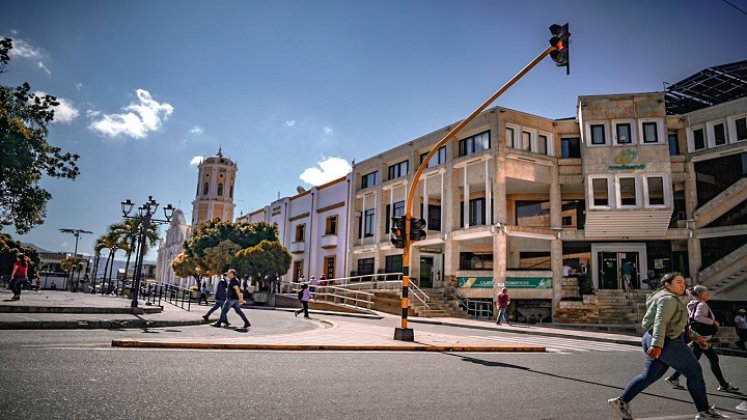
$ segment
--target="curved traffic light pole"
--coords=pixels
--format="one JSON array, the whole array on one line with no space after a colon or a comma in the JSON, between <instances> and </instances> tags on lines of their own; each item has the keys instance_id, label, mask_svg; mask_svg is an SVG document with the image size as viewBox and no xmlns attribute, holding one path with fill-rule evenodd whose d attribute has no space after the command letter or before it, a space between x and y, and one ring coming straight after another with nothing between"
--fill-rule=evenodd
<instances>
[{"instance_id":1,"label":"curved traffic light pole","mask_svg":"<svg viewBox=\"0 0 747 420\"><path fill-rule=\"evenodd\" d=\"M405 205L405 223L403 261L402 295L401 304L402 315L400 328L395 329L394 339L402 341L414 341L414 334L412 329L408 328L409 291L410 279L409 271L410 261L410 247L412 243L410 237L413 201L421 175L426 168L427 164L440 148L454 138L456 134L466 126L492 103L556 48L550 46L527 65L497 91L486 101L465 119L459 123L441 140L436 144L422 160L416 172L409 189Z\"/></svg>"}]
</instances>

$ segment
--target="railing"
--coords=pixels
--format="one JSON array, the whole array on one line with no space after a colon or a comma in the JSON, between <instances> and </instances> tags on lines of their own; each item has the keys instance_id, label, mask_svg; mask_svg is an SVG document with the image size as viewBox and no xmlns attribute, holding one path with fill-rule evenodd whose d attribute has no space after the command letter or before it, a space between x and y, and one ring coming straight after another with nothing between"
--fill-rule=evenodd
<instances>
[{"instance_id":1,"label":"railing","mask_svg":"<svg viewBox=\"0 0 747 420\"><path fill-rule=\"evenodd\" d=\"M150 284L142 284L138 293L140 299L144 300L146 305L150 305L163 307L162 303L164 302L185 310L191 311L191 290L174 285L162 283Z\"/></svg>"},{"instance_id":2,"label":"railing","mask_svg":"<svg viewBox=\"0 0 747 420\"><path fill-rule=\"evenodd\" d=\"M324 286L318 285L309 286L312 296L312 300L318 302L324 302L332 304L350 306L370 310L373 305L373 298L375 294L359 290L349 288L345 286L328 285ZM302 284L309 284L307 283L285 283L284 289L289 288L294 294L301 290Z\"/></svg>"},{"instance_id":3,"label":"railing","mask_svg":"<svg viewBox=\"0 0 747 420\"><path fill-rule=\"evenodd\" d=\"M493 301L472 300L467 298L459 298L459 306L465 309L468 314L473 316L480 317L484 316L490 319L493 314Z\"/></svg>"}]
</instances>

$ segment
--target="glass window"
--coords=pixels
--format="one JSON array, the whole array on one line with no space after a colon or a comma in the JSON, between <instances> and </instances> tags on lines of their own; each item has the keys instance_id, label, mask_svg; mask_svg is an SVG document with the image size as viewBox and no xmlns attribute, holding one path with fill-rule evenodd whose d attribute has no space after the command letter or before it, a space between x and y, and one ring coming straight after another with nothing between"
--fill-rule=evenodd
<instances>
[{"instance_id":1,"label":"glass window","mask_svg":"<svg viewBox=\"0 0 747 420\"><path fill-rule=\"evenodd\" d=\"M375 209L367 209L364 214L364 237L372 237L374 234L374 225Z\"/></svg>"},{"instance_id":2,"label":"glass window","mask_svg":"<svg viewBox=\"0 0 747 420\"><path fill-rule=\"evenodd\" d=\"M581 158L580 147L580 138L561 138L561 158Z\"/></svg>"},{"instance_id":3,"label":"glass window","mask_svg":"<svg viewBox=\"0 0 747 420\"><path fill-rule=\"evenodd\" d=\"M521 226L542 227L550 227L550 201L516 201L515 205L517 225Z\"/></svg>"},{"instance_id":4,"label":"glass window","mask_svg":"<svg viewBox=\"0 0 747 420\"><path fill-rule=\"evenodd\" d=\"M303 265L303 260L298 260L300 261L295 261L293 264L294 268L293 269L293 279L294 281L298 281L303 274L303 269L304 263Z\"/></svg>"},{"instance_id":5,"label":"glass window","mask_svg":"<svg viewBox=\"0 0 747 420\"><path fill-rule=\"evenodd\" d=\"M592 181L593 198L593 202L594 206L609 206L608 187L608 182L607 178L594 178Z\"/></svg>"},{"instance_id":6,"label":"glass window","mask_svg":"<svg viewBox=\"0 0 747 420\"><path fill-rule=\"evenodd\" d=\"M626 177L622 178L619 178L620 192L620 202L622 206L633 206L637 205L636 188L636 178L632 177Z\"/></svg>"},{"instance_id":7,"label":"glass window","mask_svg":"<svg viewBox=\"0 0 747 420\"><path fill-rule=\"evenodd\" d=\"M600 124L591 124L590 127L592 140L591 143L593 145L602 145L606 144L605 132L604 125Z\"/></svg>"},{"instance_id":8,"label":"glass window","mask_svg":"<svg viewBox=\"0 0 747 420\"><path fill-rule=\"evenodd\" d=\"M657 125L656 122L645 122L642 124L643 132L643 137L644 143L657 143L658 141Z\"/></svg>"},{"instance_id":9,"label":"glass window","mask_svg":"<svg viewBox=\"0 0 747 420\"><path fill-rule=\"evenodd\" d=\"M390 255L385 257L385 273L402 273L403 269L403 257L400 253L400 255Z\"/></svg>"},{"instance_id":10,"label":"glass window","mask_svg":"<svg viewBox=\"0 0 747 420\"><path fill-rule=\"evenodd\" d=\"M406 160L390 166L389 165L388 172L388 179L395 179L407 175L409 168L409 162L410 161Z\"/></svg>"},{"instance_id":11,"label":"glass window","mask_svg":"<svg viewBox=\"0 0 747 420\"><path fill-rule=\"evenodd\" d=\"M469 201L469 225L472 226L478 225L482 225L486 224L486 217L485 198L477 198ZM465 226L464 219L464 204L462 201L460 204L460 222L461 226Z\"/></svg>"},{"instance_id":12,"label":"glass window","mask_svg":"<svg viewBox=\"0 0 747 420\"><path fill-rule=\"evenodd\" d=\"M490 133L491 132L487 131L482 133L459 141L459 156L464 156L480 152L486 150L490 148Z\"/></svg>"},{"instance_id":13,"label":"glass window","mask_svg":"<svg viewBox=\"0 0 747 420\"><path fill-rule=\"evenodd\" d=\"M393 203L394 208L394 212L392 215L390 205L386 204L386 218L384 234L388 235L391 224L391 217L400 217L404 215L405 201L400 201Z\"/></svg>"},{"instance_id":14,"label":"glass window","mask_svg":"<svg viewBox=\"0 0 747 420\"><path fill-rule=\"evenodd\" d=\"M621 124L616 124L616 128L617 144L628 144L632 143L631 132L631 125L628 123L623 123Z\"/></svg>"},{"instance_id":15,"label":"glass window","mask_svg":"<svg viewBox=\"0 0 747 420\"><path fill-rule=\"evenodd\" d=\"M694 150L700 150L705 148L705 144L704 131L702 128L701 128L693 130Z\"/></svg>"},{"instance_id":16,"label":"glass window","mask_svg":"<svg viewBox=\"0 0 747 420\"><path fill-rule=\"evenodd\" d=\"M545 135L540 135L538 136L537 149L537 153L545 155L549 154L548 153L548 137Z\"/></svg>"},{"instance_id":17,"label":"glass window","mask_svg":"<svg viewBox=\"0 0 747 420\"><path fill-rule=\"evenodd\" d=\"M430 204L428 207L428 211L427 230L441 231L441 205L436 205Z\"/></svg>"},{"instance_id":18,"label":"glass window","mask_svg":"<svg viewBox=\"0 0 747 420\"><path fill-rule=\"evenodd\" d=\"M361 187L362 188L367 188L376 185L377 179L377 171L375 171L362 176Z\"/></svg>"},{"instance_id":19,"label":"glass window","mask_svg":"<svg viewBox=\"0 0 747 420\"><path fill-rule=\"evenodd\" d=\"M715 124L713 128L714 130L714 142L716 146L726 144L726 140L725 125L722 123L718 123L720 124Z\"/></svg>"},{"instance_id":20,"label":"glass window","mask_svg":"<svg viewBox=\"0 0 747 420\"><path fill-rule=\"evenodd\" d=\"M337 233L337 224L338 216L336 215L334 216L329 217L326 219L325 228L325 234L328 235L336 235Z\"/></svg>"},{"instance_id":21,"label":"glass window","mask_svg":"<svg viewBox=\"0 0 747 420\"><path fill-rule=\"evenodd\" d=\"M429 168L437 166L446 162L446 147L442 146L433 156L427 164L426 168ZM420 154L420 163L422 163L426 156L427 156L428 152Z\"/></svg>"},{"instance_id":22,"label":"glass window","mask_svg":"<svg viewBox=\"0 0 747 420\"><path fill-rule=\"evenodd\" d=\"M302 225L297 225L295 229L295 242L303 242L305 238L305 224L300 224Z\"/></svg>"},{"instance_id":23,"label":"glass window","mask_svg":"<svg viewBox=\"0 0 747 420\"><path fill-rule=\"evenodd\" d=\"M522 135L522 142L521 146L522 148L526 148L528 151L532 151L531 142L531 133L523 130Z\"/></svg>"},{"instance_id":24,"label":"glass window","mask_svg":"<svg viewBox=\"0 0 747 420\"><path fill-rule=\"evenodd\" d=\"M359 259L357 263L357 275L369 275L374 273L374 258L365 258L363 259Z\"/></svg>"},{"instance_id":25,"label":"glass window","mask_svg":"<svg viewBox=\"0 0 747 420\"><path fill-rule=\"evenodd\" d=\"M664 188L664 183L662 177L647 177L648 197L648 205L665 205Z\"/></svg>"},{"instance_id":26,"label":"glass window","mask_svg":"<svg viewBox=\"0 0 747 420\"><path fill-rule=\"evenodd\" d=\"M219 183L217 189L217 194L218 196L222 196L223 194L223 183Z\"/></svg>"},{"instance_id":27,"label":"glass window","mask_svg":"<svg viewBox=\"0 0 747 420\"><path fill-rule=\"evenodd\" d=\"M233 196L234 186L232 185L230 186L229 197L232 198L233 198Z\"/></svg>"},{"instance_id":28,"label":"glass window","mask_svg":"<svg viewBox=\"0 0 747 420\"><path fill-rule=\"evenodd\" d=\"M669 133L668 136L668 141L669 151L670 155L674 156L680 154L679 149L679 141L677 133Z\"/></svg>"},{"instance_id":29,"label":"glass window","mask_svg":"<svg viewBox=\"0 0 747 420\"><path fill-rule=\"evenodd\" d=\"M506 130L506 143L507 147L511 148L515 148L515 131L513 128L507 127Z\"/></svg>"},{"instance_id":30,"label":"glass window","mask_svg":"<svg viewBox=\"0 0 747 420\"><path fill-rule=\"evenodd\" d=\"M747 117L743 117L745 118L740 118L735 120L736 130L736 137L737 141L747 140Z\"/></svg>"},{"instance_id":31,"label":"glass window","mask_svg":"<svg viewBox=\"0 0 747 420\"><path fill-rule=\"evenodd\" d=\"M203 185L203 195L207 195L209 191L209 185L206 181Z\"/></svg>"},{"instance_id":32,"label":"glass window","mask_svg":"<svg viewBox=\"0 0 747 420\"><path fill-rule=\"evenodd\" d=\"M460 270L493 270L493 253L484 253L462 252L460 254Z\"/></svg>"}]
</instances>

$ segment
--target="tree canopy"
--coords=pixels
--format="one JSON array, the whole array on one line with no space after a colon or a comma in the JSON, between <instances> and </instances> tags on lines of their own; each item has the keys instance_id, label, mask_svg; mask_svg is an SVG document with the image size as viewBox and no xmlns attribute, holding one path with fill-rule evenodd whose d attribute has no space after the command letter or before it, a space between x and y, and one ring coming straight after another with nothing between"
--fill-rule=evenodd
<instances>
[{"instance_id":1,"label":"tree canopy","mask_svg":"<svg viewBox=\"0 0 747 420\"><path fill-rule=\"evenodd\" d=\"M29 83L16 87L0 86L0 166L0 231L3 227L13 225L18 233L27 233L33 226L43 223L46 213L46 204L52 197L50 193L38 185L43 175L59 178L75 179L79 174L79 169L76 163L80 155L63 153L61 148L50 145L47 140L47 125L54 120L54 109L59 103L55 97L50 95L41 96L32 93ZM0 74L10 61L10 50L14 47L10 38L2 38L0 42Z\"/></svg>"},{"instance_id":2,"label":"tree canopy","mask_svg":"<svg viewBox=\"0 0 747 420\"><path fill-rule=\"evenodd\" d=\"M37 251L33 248L21 244L21 242L13 240L11 236L0 232L0 275L10 275L12 271L12 266L16 259L17 254L21 253L28 257L31 263L28 274L28 278L35 278L40 270L40 259Z\"/></svg>"},{"instance_id":3,"label":"tree canopy","mask_svg":"<svg viewBox=\"0 0 747 420\"><path fill-rule=\"evenodd\" d=\"M250 224L227 222L214 219L200 224L189 240L185 242L184 251L173 261L172 266L178 276L199 278L206 275L221 275L230 267L236 268L240 276L266 274L285 274L290 266L291 257L287 250L277 241L277 227L263 222Z\"/></svg>"}]
</instances>

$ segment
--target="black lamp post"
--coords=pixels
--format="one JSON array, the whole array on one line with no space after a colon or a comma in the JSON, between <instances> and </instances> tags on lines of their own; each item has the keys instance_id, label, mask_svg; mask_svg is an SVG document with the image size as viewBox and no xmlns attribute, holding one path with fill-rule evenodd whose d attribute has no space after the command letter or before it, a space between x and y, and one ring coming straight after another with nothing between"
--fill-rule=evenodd
<instances>
[{"instance_id":1,"label":"black lamp post","mask_svg":"<svg viewBox=\"0 0 747 420\"><path fill-rule=\"evenodd\" d=\"M135 267L135 272L133 277L132 292L133 293L131 307L133 309L138 307L138 296L141 280L146 238L147 232L151 224L163 224L168 223L173 215L174 208L169 204L164 207L165 220L155 219L153 217L159 205L153 197L149 196L148 201L139 207L137 211L138 216L129 216L135 204L129 199L121 202L121 207L124 218L129 219L139 220L140 224L140 229L138 238L139 244L139 248L136 256Z\"/></svg>"}]
</instances>

